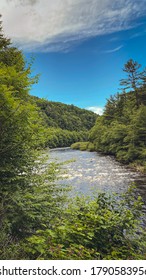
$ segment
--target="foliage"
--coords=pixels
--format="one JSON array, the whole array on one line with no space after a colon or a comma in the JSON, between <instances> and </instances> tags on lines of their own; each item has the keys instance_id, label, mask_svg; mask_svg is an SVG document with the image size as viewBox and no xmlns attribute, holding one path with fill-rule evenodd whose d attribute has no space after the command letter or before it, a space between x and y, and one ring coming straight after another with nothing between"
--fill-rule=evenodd
<instances>
[{"instance_id":1,"label":"foliage","mask_svg":"<svg viewBox=\"0 0 146 280\"><path fill-rule=\"evenodd\" d=\"M8 47L10 44L10 39L6 38L3 33L2 25L2 21L0 21L0 50L1 50ZM0 17L1 19L1 14Z\"/></svg>"},{"instance_id":2,"label":"foliage","mask_svg":"<svg viewBox=\"0 0 146 280\"><path fill-rule=\"evenodd\" d=\"M49 229L52 225L55 218L61 219L61 211L62 207L66 202L66 194L68 190L55 182L60 178L60 166L55 164L49 164L49 167L46 168L44 162L44 167L39 169L38 168L38 163L35 167L34 171L30 175L27 173L27 178L24 179L28 182L27 188L21 189L21 186L17 184L18 190L11 194L11 198L9 191L3 193L3 200L1 204L1 240L0 245L1 259L7 257L13 259L16 255L16 258L24 258L21 247L20 242L22 240L27 236L29 236L35 232L35 231L40 230L47 226ZM9 244L8 248L5 248L5 244ZM42 165L42 159L41 162Z\"/></svg>"},{"instance_id":3,"label":"foliage","mask_svg":"<svg viewBox=\"0 0 146 280\"><path fill-rule=\"evenodd\" d=\"M145 236L141 234L138 222L141 211L141 200L134 197L131 192L126 194L124 198L111 197L105 194L101 194L93 200L82 199L78 198L74 201L70 200L70 205L67 199L67 193L68 189L56 183L56 179L60 179L60 164L48 164L46 156L40 149L46 146L53 147L71 145L73 141L87 140L87 131L95 121L96 115L85 110L80 110L74 106L62 105L30 97L29 90L32 84L37 81L38 77L32 77L31 64L27 65L21 51L11 46L10 40L4 37L0 22L0 152L1 159L0 164L0 251L1 259L130 259L145 258ZM144 99L146 87L142 87L141 103L138 109L134 107L135 101L132 94L115 97L108 105L103 116L99 118L90 133L90 137L94 144L88 142L80 145L81 150L85 145L87 149L95 149L114 154L121 159L125 161L135 160L144 161L146 153L145 148L145 134L144 130L146 113Z\"/></svg>"},{"instance_id":4,"label":"foliage","mask_svg":"<svg viewBox=\"0 0 146 280\"><path fill-rule=\"evenodd\" d=\"M77 107L73 105L69 105L58 102L54 102L43 99L33 96L29 96L29 102L37 106L39 115L42 119L43 125L46 129L45 136L46 141L45 142L45 146L50 148L65 147L69 146L73 143L79 141L88 141L88 132L91 127L95 124L96 119L98 115L90 111L83 109Z\"/></svg>"},{"instance_id":5,"label":"foliage","mask_svg":"<svg viewBox=\"0 0 146 280\"><path fill-rule=\"evenodd\" d=\"M59 166L51 165L45 166L45 158L39 150L45 146L46 138L45 139L46 129L43 125L43 120L40 115L39 109L34 102L30 101L29 90L31 86L37 79L37 77L32 77L30 65L26 66L23 54L15 48L11 47L9 40L5 39L2 33L2 29L0 26L0 158L1 156L0 165L0 234L1 238L0 247L1 258L14 258L21 239L31 234L35 230L43 228L43 221L49 226L53 219L60 211L60 204L65 203L66 191L62 186L57 186L53 183L57 178Z\"/></svg>"},{"instance_id":6,"label":"foliage","mask_svg":"<svg viewBox=\"0 0 146 280\"><path fill-rule=\"evenodd\" d=\"M64 130L74 131L78 131L78 132L82 131L86 131L90 129L95 123L96 119L98 115L88 110L82 109L77 107L73 105L70 105L64 104L60 102L53 102L43 99L35 97L31 97L33 101L35 101L37 106L39 107L41 111L46 124L50 127L60 128Z\"/></svg>"},{"instance_id":7,"label":"foliage","mask_svg":"<svg viewBox=\"0 0 146 280\"><path fill-rule=\"evenodd\" d=\"M73 143L71 146L72 149L75 149L83 151L85 150L90 151L94 151L95 150L94 145L93 143L89 142L75 142L77 143Z\"/></svg>"},{"instance_id":8,"label":"foliage","mask_svg":"<svg viewBox=\"0 0 146 280\"><path fill-rule=\"evenodd\" d=\"M124 67L123 71L127 73L127 78L125 79L121 79L121 81L120 85L125 86L124 90L129 89L129 88L134 90L136 103L136 106L139 107L140 102L139 97L139 93L138 88L142 86L146 78L146 70L145 70L141 72L139 70L141 67L141 65L137 62L130 59L124 66Z\"/></svg>"},{"instance_id":9,"label":"foliage","mask_svg":"<svg viewBox=\"0 0 146 280\"><path fill-rule=\"evenodd\" d=\"M122 80L122 84L132 88L133 87L134 91L126 92L112 96L107 101L104 112L103 116L98 117L97 121L89 133L89 141L93 143L96 151L108 154L115 155L118 160L124 163L143 166L143 172L145 168L146 152L146 90L144 82L145 77L144 72L138 72L140 65L137 63L131 60L126 63L124 70L129 74L128 78Z\"/></svg>"},{"instance_id":10,"label":"foliage","mask_svg":"<svg viewBox=\"0 0 146 280\"><path fill-rule=\"evenodd\" d=\"M77 132L79 131L73 131L65 130L58 128L50 127L50 128L46 130L46 136L45 146L50 148L63 147L68 147L73 143L77 141L86 141L88 138L88 133L87 131L83 131Z\"/></svg>"},{"instance_id":11,"label":"foliage","mask_svg":"<svg viewBox=\"0 0 146 280\"><path fill-rule=\"evenodd\" d=\"M50 148L65 147L69 146L73 143L79 141L87 141L88 137L88 131L95 123L97 116L96 114L90 111L83 109L81 109L73 105L68 105L58 102L53 102L42 99L30 96L30 101L36 104L39 110L39 113L43 120L43 124L46 128L45 139L46 137L45 146Z\"/></svg>"},{"instance_id":12,"label":"foliage","mask_svg":"<svg viewBox=\"0 0 146 280\"><path fill-rule=\"evenodd\" d=\"M23 245L28 258L35 259L145 259L146 255L146 248L145 237L140 231L139 220L142 204L140 196L136 200L134 194L130 189L125 194L120 197L115 195L111 196L104 193L101 193L92 200L85 198L80 198L78 197L65 208L61 220L58 219L54 220L54 224L51 229L46 228L46 229L37 231L36 233L27 239L27 243Z\"/></svg>"}]
</instances>

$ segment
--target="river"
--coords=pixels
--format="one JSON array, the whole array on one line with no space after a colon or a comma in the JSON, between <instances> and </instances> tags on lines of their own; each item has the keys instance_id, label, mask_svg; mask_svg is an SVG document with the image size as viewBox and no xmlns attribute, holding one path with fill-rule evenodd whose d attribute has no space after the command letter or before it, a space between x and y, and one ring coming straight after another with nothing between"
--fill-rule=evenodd
<instances>
[{"instance_id":1,"label":"river","mask_svg":"<svg viewBox=\"0 0 146 280\"><path fill-rule=\"evenodd\" d=\"M122 193L126 191L130 185L134 183L138 192L142 197L145 204L145 210L146 208L146 176L132 170L124 165L117 162L113 157L109 156L105 156L100 154L96 152L91 152L85 151L73 150L69 148L50 149L49 156L50 157L49 161L64 162L69 160L73 160L62 167L66 174L63 174L60 183L72 186L71 195L86 195L93 196L97 192L111 192Z\"/></svg>"}]
</instances>

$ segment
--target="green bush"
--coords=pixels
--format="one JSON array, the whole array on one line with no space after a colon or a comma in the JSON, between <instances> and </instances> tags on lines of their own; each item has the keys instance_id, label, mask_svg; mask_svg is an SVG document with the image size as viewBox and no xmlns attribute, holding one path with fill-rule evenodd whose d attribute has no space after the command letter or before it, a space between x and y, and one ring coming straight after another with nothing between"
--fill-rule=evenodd
<instances>
[{"instance_id":1,"label":"green bush","mask_svg":"<svg viewBox=\"0 0 146 280\"><path fill-rule=\"evenodd\" d=\"M85 150L90 151L94 151L95 150L94 145L93 143L89 142L75 142L77 143L73 143L71 146L72 149L75 149L83 151Z\"/></svg>"},{"instance_id":2,"label":"green bush","mask_svg":"<svg viewBox=\"0 0 146 280\"><path fill-rule=\"evenodd\" d=\"M23 244L25 253L31 259L114 259L146 259L146 239L144 234L142 234L139 217L140 219L142 204L140 197L135 198L135 194L132 190L128 190L125 194L120 197L116 195L111 196L104 193L100 194L92 200L78 197L73 201L71 201L67 208L65 208L61 219L56 218L51 229L46 228L46 229L37 231L35 234L28 238L24 246Z\"/></svg>"},{"instance_id":3,"label":"green bush","mask_svg":"<svg viewBox=\"0 0 146 280\"><path fill-rule=\"evenodd\" d=\"M91 151L89 152L95 151L95 147L93 143L89 142L88 141L87 150L87 151Z\"/></svg>"}]
</instances>

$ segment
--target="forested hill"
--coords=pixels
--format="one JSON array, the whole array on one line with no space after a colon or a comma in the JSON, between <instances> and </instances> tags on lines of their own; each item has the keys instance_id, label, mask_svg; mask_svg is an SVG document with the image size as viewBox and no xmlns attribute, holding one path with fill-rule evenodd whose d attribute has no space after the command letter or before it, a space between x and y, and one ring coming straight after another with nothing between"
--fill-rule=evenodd
<instances>
[{"instance_id":1,"label":"forested hill","mask_svg":"<svg viewBox=\"0 0 146 280\"><path fill-rule=\"evenodd\" d=\"M44 119L47 126L52 127L59 128L71 131L82 131L91 129L95 123L96 120L98 115L96 113L83 109L77 107L73 105L69 105L59 102L54 102L43 99L36 97L33 96L32 99L41 110L43 118Z\"/></svg>"}]
</instances>

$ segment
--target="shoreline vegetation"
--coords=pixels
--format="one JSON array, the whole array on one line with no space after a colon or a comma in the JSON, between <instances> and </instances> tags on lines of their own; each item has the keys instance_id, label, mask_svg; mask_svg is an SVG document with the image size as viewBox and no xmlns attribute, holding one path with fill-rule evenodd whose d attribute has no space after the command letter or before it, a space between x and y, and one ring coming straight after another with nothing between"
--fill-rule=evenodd
<instances>
[{"instance_id":1,"label":"shoreline vegetation","mask_svg":"<svg viewBox=\"0 0 146 280\"><path fill-rule=\"evenodd\" d=\"M77 197L73 200L67 196L69 189L57 183L61 176L61 164L52 163L46 164L47 158L42 155L42 150L48 147L52 148L68 146L77 141L88 141L88 149L93 150L93 144L96 151L116 155L118 160L122 160L126 163L145 164L146 148L145 126L146 116L146 106L145 99L146 85L145 74L136 76L139 69L137 63L131 61L125 66L128 71L135 71L132 82L133 92L123 93L109 99L102 117L86 110L80 109L72 105L68 106L54 103L34 98L29 94L31 86L38 81L38 76L32 77L31 63L27 63L22 52L11 45L10 39L6 38L2 29L2 22L0 22L0 122L0 202L0 260L18 260L40 260L75 259L79 260L106 259L146 259L146 235L140 224L140 218L142 214L142 200L131 188L118 200L116 195L100 194L90 201L85 197ZM139 85L139 79L143 82L137 88L137 80Z\"/></svg>"},{"instance_id":2,"label":"shoreline vegetation","mask_svg":"<svg viewBox=\"0 0 146 280\"><path fill-rule=\"evenodd\" d=\"M99 151L96 151L94 144L92 142L86 141L88 142L79 142L73 143L70 147L71 149L83 151L95 152L99 152ZM121 163L134 170L143 174L146 174L146 169L145 165L142 165L138 164L135 162L127 164L128 163L123 163L122 161L118 161ZM110 155L112 154L104 153L100 152L100 153L104 155ZM115 160L117 160L116 157L115 158L114 156Z\"/></svg>"},{"instance_id":3,"label":"shoreline vegetation","mask_svg":"<svg viewBox=\"0 0 146 280\"><path fill-rule=\"evenodd\" d=\"M75 143L70 147L75 148L82 150L84 149L97 151L103 153L101 154L113 155L117 161L130 166L136 170L141 172L146 173L146 68L143 70L141 70L141 65L131 59L124 65L123 71L126 73L126 77L120 81L121 90L122 92L110 96L106 103L103 115L98 117L95 124L89 131L88 138L88 142L84 143Z\"/></svg>"}]
</instances>

